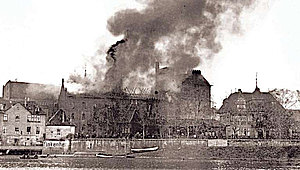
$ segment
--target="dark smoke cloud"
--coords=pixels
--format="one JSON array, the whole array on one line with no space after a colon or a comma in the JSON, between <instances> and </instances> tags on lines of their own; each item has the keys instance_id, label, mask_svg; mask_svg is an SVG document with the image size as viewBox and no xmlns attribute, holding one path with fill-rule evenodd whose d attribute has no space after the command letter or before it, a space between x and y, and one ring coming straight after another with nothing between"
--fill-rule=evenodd
<instances>
[{"instance_id":1,"label":"dark smoke cloud","mask_svg":"<svg viewBox=\"0 0 300 170\"><path fill-rule=\"evenodd\" d=\"M221 50L221 44L217 41L218 29L222 22L220 19L222 14L229 13L233 23L229 31L234 33L239 32L239 17L244 8L250 6L255 0L149 0L145 9L141 11L130 9L120 11L108 20L107 29L115 36L123 35L127 41L122 40L122 43L119 42L108 51L107 63L109 68L105 76L105 85L109 88L113 88L124 79L128 82L127 86L135 86L140 85L149 86L149 82L154 82L153 70L156 61L171 68L173 73L165 76L169 79L174 79L176 83L180 82L180 75L199 65L202 60L210 59L215 54ZM146 81L138 79L141 75L148 75ZM157 50L159 45L162 50Z\"/></svg>"},{"instance_id":2,"label":"dark smoke cloud","mask_svg":"<svg viewBox=\"0 0 300 170\"><path fill-rule=\"evenodd\" d=\"M58 99L59 92L61 87L47 84L43 84L29 83L31 84L27 84L26 87L25 96L27 100L54 100Z\"/></svg>"}]
</instances>

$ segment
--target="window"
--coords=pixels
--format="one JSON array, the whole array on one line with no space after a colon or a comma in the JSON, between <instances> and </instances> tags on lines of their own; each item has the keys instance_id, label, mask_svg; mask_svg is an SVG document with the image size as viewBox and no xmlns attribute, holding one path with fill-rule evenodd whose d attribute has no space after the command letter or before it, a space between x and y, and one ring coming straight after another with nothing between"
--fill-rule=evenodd
<instances>
[{"instance_id":1,"label":"window","mask_svg":"<svg viewBox=\"0 0 300 170\"><path fill-rule=\"evenodd\" d=\"M240 106L238 103L237 108L237 109L241 110L246 109L246 106L242 104Z\"/></svg>"},{"instance_id":2,"label":"window","mask_svg":"<svg viewBox=\"0 0 300 170\"><path fill-rule=\"evenodd\" d=\"M57 129L57 135L61 135L61 130L59 129Z\"/></svg>"},{"instance_id":3,"label":"window","mask_svg":"<svg viewBox=\"0 0 300 170\"><path fill-rule=\"evenodd\" d=\"M19 133L19 128L17 127L15 127L15 133Z\"/></svg>"},{"instance_id":4,"label":"window","mask_svg":"<svg viewBox=\"0 0 300 170\"><path fill-rule=\"evenodd\" d=\"M40 134L40 128L38 127L36 127L36 134Z\"/></svg>"},{"instance_id":5,"label":"window","mask_svg":"<svg viewBox=\"0 0 300 170\"><path fill-rule=\"evenodd\" d=\"M19 115L16 115L15 120L17 122L21 121L20 120L20 119Z\"/></svg>"},{"instance_id":6,"label":"window","mask_svg":"<svg viewBox=\"0 0 300 170\"><path fill-rule=\"evenodd\" d=\"M27 121L30 122L40 122L41 120L40 121L40 116L38 115L30 115L27 117Z\"/></svg>"},{"instance_id":7,"label":"window","mask_svg":"<svg viewBox=\"0 0 300 170\"><path fill-rule=\"evenodd\" d=\"M31 127L27 127L27 134L31 134Z\"/></svg>"},{"instance_id":8,"label":"window","mask_svg":"<svg viewBox=\"0 0 300 170\"><path fill-rule=\"evenodd\" d=\"M82 102L82 107L84 108L88 107L87 106L85 102Z\"/></svg>"},{"instance_id":9,"label":"window","mask_svg":"<svg viewBox=\"0 0 300 170\"><path fill-rule=\"evenodd\" d=\"M82 120L85 120L85 113L82 113Z\"/></svg>"},{"instance_id":10,"label":"window","mask_svg":"<svg viewBox=\"0 0 300 170\"><path fill-rule=\"evenodd\" d=\"M6 134L7 130L7 128L5 127L3 127L3 134Z\"/></svg>"},{"instance_id":11,"label":"window","mask_svg":"<svg viewBox=\"0 0 300 170\"><path fill-rule=\"evenodd\" d=\"M4 121L8 121L8 115L6 114L4 114L3 119Z\"/></svg>"}]
</instances>

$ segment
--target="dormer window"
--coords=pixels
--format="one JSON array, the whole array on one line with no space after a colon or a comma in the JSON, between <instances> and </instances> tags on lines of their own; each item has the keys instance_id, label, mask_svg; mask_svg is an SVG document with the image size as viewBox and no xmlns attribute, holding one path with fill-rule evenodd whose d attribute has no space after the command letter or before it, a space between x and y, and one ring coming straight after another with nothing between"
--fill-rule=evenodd
<instances>
[{"instance_id":1,"label":"dormer window","mask_svg":"<svg viewBox=\"0 0 300 170\"><path fill-rule=\"evenodd\" d=\"M236 102L236 105L238 110L242 110L246 109L246 102L244 98L240 97L239 97Z\"/></svg>"}]
</instances>

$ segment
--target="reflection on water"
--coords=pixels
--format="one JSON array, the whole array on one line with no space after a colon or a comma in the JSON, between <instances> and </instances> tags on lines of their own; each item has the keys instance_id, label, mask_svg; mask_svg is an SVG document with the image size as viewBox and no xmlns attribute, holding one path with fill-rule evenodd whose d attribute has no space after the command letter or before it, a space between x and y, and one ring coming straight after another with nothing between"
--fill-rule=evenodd
<instances>
[{"instance_id":1,"label":"reflection on water","mask_svg":"<svg viewBox=\"0 0 300 170\"><path fill-rule=\"evenodd\" d=\"M155 158L111 158L107 159L99 158L49 158L34 160L21 160L15 156L2 156L0 159L0 167L3 168L21 169L27 167L31 169L74 169L78 168L109 169L259 169L295 169L300 168L300 162L297 160L245 160L241 159L229 160L218 160L196 159L192 159L188 160L184 159L177 159Z\"/></svg>"}]
</instances>

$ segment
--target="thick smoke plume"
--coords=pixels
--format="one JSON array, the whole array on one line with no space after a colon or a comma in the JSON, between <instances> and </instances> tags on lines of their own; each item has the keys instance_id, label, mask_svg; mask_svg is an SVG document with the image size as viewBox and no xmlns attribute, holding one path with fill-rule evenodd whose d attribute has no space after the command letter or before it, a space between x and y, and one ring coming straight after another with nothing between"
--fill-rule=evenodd
<instances>
[{"instance_id":1,"label":"thick smoke plume","mask_svg":"<svg viewBox=\"0 0 300 170\"><path fill-rule=\"evenodd\" d=\"M154 85L154 66L156 61L172 69L172 74L165 74L166 79L173 79L176 84L180 84L181 75L189 70L198 66L202 60L210 59L215 54L219 52L221 48L221 44L217 41L218 29L222 22L222 15L230 15L230 19L232 23L229 29L230 32L239 32L239 17L244 8L250 6L255 0L158 0L149 0L145 9L141 11L129 9L118 12L108 20L108 30L115 36L125 35L124 40L119 41L110 48L107 53L107 63L109 68L105 77L105 84L111 88L118 86L118 83L126 81L126 86L133 87L141 85L150 87ZM172 86L168 85L161 88L171 88ZM143 75L148 78L142 80Z\"/></svg>"},{"instance_id":2,"label":"thick smoke plume","mask_svg":"<svg viewBox=\"0 0 300 170\"><path fill-rule=\"evenodd\" d=\"M28 101L29 100L54 100L58 99L59 92L61 87L48 84L42 84L30 83L32 84L27 84L26 91L25 90L25 95Z\"/></svg>"},{"instance_id":3,"label":"thick smoke plume","mask_svg":"<svg viewBox=\"0 0 300 170\"><path fill-rule=\"evenodd\" d=\"M118 41L107 50L105 66L92 64L96 71L96 76L92 79L75 75L70 76L70 82L82 84L84 92L90 92L95 91L102 92L120 88L133 88L143 87L152 88L156 85L159 90L168 90L177 91L179 88L185 73L200 65L202 60L208 60L221 50L221 45L218 39L218 35L224 30L233 33L239 33L239 18L242 11L252 5L255 0L150 0L146 1L142 1L146 7L142 10L129 9L120 11L110 18L107 23L108 30L115 36L124 36L122 40ZM158 70L159 76L155 75L154 67L156 62L168 68ZM103 49L101 48L101 52L100 56L103 56ZM158 80L157 85L154 80Z\"/></svg>"}]
</instances>

